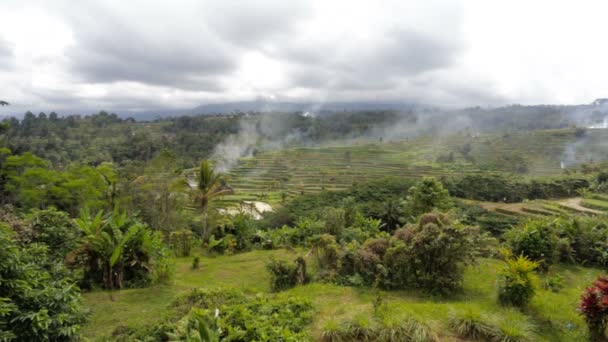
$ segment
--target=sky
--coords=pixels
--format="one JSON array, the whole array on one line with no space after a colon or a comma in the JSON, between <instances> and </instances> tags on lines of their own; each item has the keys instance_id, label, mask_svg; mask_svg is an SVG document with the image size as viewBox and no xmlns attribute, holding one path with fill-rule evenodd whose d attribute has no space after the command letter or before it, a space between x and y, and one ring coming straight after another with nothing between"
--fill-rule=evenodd
<instances>
[{"instance_id":1,"label":"sky","mask_svg":"<svg viewBox=\"0 0 608 342\"><path fill-rule=\"evenodd\" d=\"M237 1L233 0L159 1L123 0L49 1L3 0L0 24L0 99L10 102L12 106L0 108L0 115L26 112L91 113L104 109L118 113L192 108L202 104L259 99L299 102L349 101L412 102L444 107L493 106L512 104L577 104L608 96L608 52L605 17L608 12L608 1L580 1L408 0L265 0Z\"/></svg>"}]
</instances>

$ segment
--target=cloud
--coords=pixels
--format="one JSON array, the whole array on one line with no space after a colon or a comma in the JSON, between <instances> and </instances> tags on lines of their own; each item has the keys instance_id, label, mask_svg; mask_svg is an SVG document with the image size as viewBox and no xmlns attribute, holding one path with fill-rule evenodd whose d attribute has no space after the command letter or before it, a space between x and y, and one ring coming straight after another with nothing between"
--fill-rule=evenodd
<instances>
[{"instance_id":1,"label":"cloud","mask_svg":"<svg viewBox=\"0 0 608 342\"><path fill-rule=\"evenodd\" d=\"M4 39L0 35L0 71L4 71L11 70L14 66L14 58L15 58L13 50L13 45L9 42Z\"/></svg>"},{"instance_id":2,"label":"cloud","mask_svg":"<svg viewBox=\"0 0 608 342\"><path fill-rule=\"evenodd\" d=\"M107 110L170 108L189 108L203 103L248 100L260 97L278 98L288 101L416 101L442 106L496 105L517 102L524 103L557 102L561 103L586 102L602 96L606 75L603 66L608 50L601 42L601 9L589 12L580 7L545 2L555 7L551 15L546 15L545 4L536 4L522 13L525 2L517 0L495 7L483 1L415 0L388 0L380 2L369 0L264 0L248 1L226 0L182 0L173 2L108 0L73 1L8 0L3 9L5 19L0 22L0 80L13 106L0 111L63 109L69 111L100 106ZM520 18L516 26L510 25L513 16ZM537 17L546 18L544 25L538 25Z\"/></svg>"}]
</instances>

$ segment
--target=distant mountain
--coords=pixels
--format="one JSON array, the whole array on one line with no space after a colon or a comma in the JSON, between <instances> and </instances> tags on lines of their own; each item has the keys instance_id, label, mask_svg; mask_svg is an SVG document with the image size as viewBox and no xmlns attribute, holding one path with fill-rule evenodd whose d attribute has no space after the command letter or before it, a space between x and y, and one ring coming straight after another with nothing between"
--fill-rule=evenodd
<instances>
[{"instance_id":1,"label":"distant mountain","mask_svg":"<svg viewBox=\"0 0 608 342\"><path fill-rule=\"evenodd\" d=\"M209 104L201 105L190 110L191 114L225 114L237 112L313 112L317 113L343 111L374 110L408 110L421 107L420 105L409 103L360 102L327 102L323 103L307 102L285 102L273 101L258 100L254 101L245 101Z\"/></svg>"}]
</instances>

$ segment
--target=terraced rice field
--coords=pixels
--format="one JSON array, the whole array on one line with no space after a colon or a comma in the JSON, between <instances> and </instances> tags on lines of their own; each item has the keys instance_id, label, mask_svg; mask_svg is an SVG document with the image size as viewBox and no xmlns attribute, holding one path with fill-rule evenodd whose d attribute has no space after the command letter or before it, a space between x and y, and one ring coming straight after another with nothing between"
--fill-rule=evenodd
<instances>
[{"instance_id":1,"label":"terraced rice field","mask_svg":"<svg viewBox=\"0 0 608 342\"><path fill-rule=\"evenodd\" d=\"M297 148L257 153L255 157L244 158L229 172L229 185L235 189L235 194L222 198L222 205L229 206L245 200L260 200L276 205L295 195L324 190L343 190L358 182L388 176L415 178L425 176L437 177L481 172L488 173L513 172L514 161L525 163L527 170L526 175L554 175L562 172L561 165L567 146L574 146L580 150L580 140L572 129L501 134L491 134L474 136L460 135L439 138L427 136L400 141L364 143L345 146L338 145L313 148ZM608 130L594 130L587 133L586 141L608 141Z\"/></svg>"},{"instance_id":2,"label":"terraced rice field","mask_svg":"<svg viewBox=\"0 0 608 342\"><path fill-rule=\"evenodd\" d=\"M608 215L608 199L601 195L594 194L584 198L578 197L555 200L539 200L517 203L506 203L484 202L479 202L480 205L486 209L505 215L514 216L538 217L543 216L558 216L564 214L572 214L593 216L602 215ZM604 199L597 199L599 197Z\"/></svg>"}]
</instances>

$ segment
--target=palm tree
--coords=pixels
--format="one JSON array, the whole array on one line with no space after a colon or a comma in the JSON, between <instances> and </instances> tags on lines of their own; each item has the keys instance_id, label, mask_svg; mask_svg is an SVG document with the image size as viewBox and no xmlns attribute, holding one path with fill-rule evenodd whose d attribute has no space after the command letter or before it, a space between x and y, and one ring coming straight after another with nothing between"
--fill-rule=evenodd
<instances>
[{"instance_id":1,"label":"palm tree","mask_svg":"<svg viewBox=\"0 0 608 342\"><path fill-rule=\"evenodd\" d=\"M221 196L235 193L232 189L225 184L225 179L223 175L216 172L208 160L203 160L201 164L195 179L187 176L186 180L195 204L202 212L202 220L204 233L207 233L207 215L210 203L214 200Z\"/></svg>"},{"instance_id":2,"label":"palm tree","mask_svg":"<svg viewBox=\"0 0 608 342\"><path fill-rule=\"evenodd\" d=\"M403 218L403 209L398 200L391 199L385 202L383 206L380 218L384 223L387 231L391 232L398 228L402 222Z\"/></svg>"}]
</instances>

